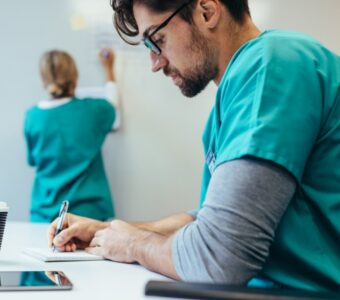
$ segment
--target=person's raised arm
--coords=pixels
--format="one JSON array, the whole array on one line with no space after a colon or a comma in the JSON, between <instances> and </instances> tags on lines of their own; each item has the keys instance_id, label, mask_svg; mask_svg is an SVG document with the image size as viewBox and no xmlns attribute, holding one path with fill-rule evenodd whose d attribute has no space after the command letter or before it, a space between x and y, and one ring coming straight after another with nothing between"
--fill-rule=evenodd
<instances>
[{"instance_id":1,"label":"person's raised arm","mask_svg":"<svg viewBox=\"0 0 340 300\"><path fill-rule=\"evenodd\" d=\"M121 121L120 106L120 102L118 88L116 81L115 70L114 72L115 56L113 50L108 48L103 48L99 54L99 58L103 68L106 82L105 87L105 97L113 106L115 108L116 114L115 122L113 123L112 130L118 130L120 126Z\"/></svg>"},{"instance_id":2,"label":"person's raised arm","mask_svg":"<svg viewBox=\"0 0 340 300\"><path fill-rule=\"evenodd\" d=\"M112 49L108 48L103 48L99 53L99 58L101 63L103 67L105 78L106 82L116 82L114 71L115 55Z\"/></svg>"}]
</instances>

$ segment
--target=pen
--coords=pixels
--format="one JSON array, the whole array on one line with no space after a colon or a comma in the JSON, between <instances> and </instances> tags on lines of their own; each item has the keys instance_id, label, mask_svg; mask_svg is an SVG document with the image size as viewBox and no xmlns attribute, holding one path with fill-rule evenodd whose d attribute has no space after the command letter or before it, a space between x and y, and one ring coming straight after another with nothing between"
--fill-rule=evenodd
<instances>
[{"instance_id":1,"label":"pen","mask_svg":"<svg viewBox=\"0 0 340 300\"><path fill-rule=\"evenodd\" d=\"M62 231L64 223L65 217L66 214L68 210L69 203L66 199L62 204L59 213L59 219L57 225L56 232L54 236L55 237ZM55 246L53 246L53 252L56 250Z\"/></svg>"}]
</instances>

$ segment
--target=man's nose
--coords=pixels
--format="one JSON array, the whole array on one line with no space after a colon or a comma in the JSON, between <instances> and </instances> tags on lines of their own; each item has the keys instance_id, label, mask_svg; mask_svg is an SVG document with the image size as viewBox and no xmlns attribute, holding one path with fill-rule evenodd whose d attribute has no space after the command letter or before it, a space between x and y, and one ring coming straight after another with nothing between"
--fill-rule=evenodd
<instances>
[{"instance_id":1,"label":"man's nose","mask_svg":"<svg viewBox=\"0 0 340 300\"><path fill-rule=\"evenodd\" d=\"M152 64L152 70L153 72L157 72L162 69L167 65L167 61L165 57L161 55L157 55L157 54L151 51L150 54L150 56Z\"/></svg>"}]
</instances>

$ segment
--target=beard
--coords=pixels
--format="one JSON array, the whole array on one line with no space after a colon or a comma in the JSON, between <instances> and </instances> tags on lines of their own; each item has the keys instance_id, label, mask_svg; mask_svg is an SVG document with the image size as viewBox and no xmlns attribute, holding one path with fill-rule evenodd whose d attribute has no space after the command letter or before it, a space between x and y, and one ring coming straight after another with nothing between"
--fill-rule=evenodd
<instances>
[{"instance_id":1,"label":"beard","mask_svg":"<svg viewBox=\"0 0 340 300\"><path fill-rule=\"evenodd\" d=\"M212 80L217 76L218 72L216 54L210 46L209 48L209 41L196 29L198 28L193 27L191 36L190 47L188 47L188 51L191 59L194 63L189 71L181 72L177 69L168 65L163 71L165 75L177 76L176 77L177 84L181 91L184 96L189 97L193 97L200 93L209 83Z\"/></svg>"}]
</instances>

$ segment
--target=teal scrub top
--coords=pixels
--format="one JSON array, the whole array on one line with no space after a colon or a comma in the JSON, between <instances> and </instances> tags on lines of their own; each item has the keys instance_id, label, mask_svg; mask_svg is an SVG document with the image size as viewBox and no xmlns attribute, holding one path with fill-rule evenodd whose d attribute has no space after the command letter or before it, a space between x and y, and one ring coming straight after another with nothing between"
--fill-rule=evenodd
<instances>
[{"instance_id":1,"label":"teal scrub top","mask_svg":"<svg viewBox=\"0 0 340 300\"><path fill-rule=\"evenodd\" d=\"M101 149L106 136L111 130L115 117L115 109L108 101L99 99L81 99L73 98L70 102L50 109L41 109L36 106L27 111L25 123L25 136L28 149L28 163L36 168L36 174L32 192L31 207L31 222L50 222L57 217L63 200L70 200L69 212L83 216L103 220L114 217L113 203L103 164Z\"/></svg>"},{"instance_id":2,"label":"teal scrub top","mask_svg":"<svg viewBox=\"0 0 340 300\"><path fill-rule=\"evenodd\" d=\"M340 288L340 57L330 51L313 39L302 34L284 31L274 30L265 32L257 38L246 43L234 55L219 85L215 105L208 120L203 137L203 141L206 158L202 182L201 207L204 202L211 175L215 168L228 161L247 156L251 156L270 161L283 167L295 177L297 184L296 192L279 226L266 263L260 275L280 284L292 287L314 290L332 290Z\"/></svg>"}]
</instances>

